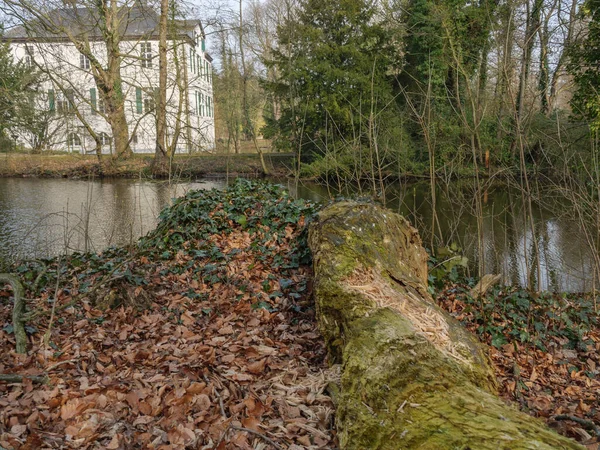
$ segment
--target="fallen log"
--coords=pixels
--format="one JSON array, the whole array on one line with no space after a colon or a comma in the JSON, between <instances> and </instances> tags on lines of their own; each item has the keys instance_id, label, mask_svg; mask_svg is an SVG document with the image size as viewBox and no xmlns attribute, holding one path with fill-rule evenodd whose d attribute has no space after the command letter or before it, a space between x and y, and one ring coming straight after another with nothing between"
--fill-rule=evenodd
<instances>
[{"instance_id":1,"label":"fallen log","mask_svg":"<svg viewBox=\"0 0 600 450\"><path fill-rule=\"evenodd\" d=\"M557 434L540 421L504 403L496 395L496 378L484 347L455 320L436 305L427 290L427 256L417 232L403 217L369 203L339 202L322 210L310 228L309 243L314 257L315 295L319 325L327 345L331 361L342 365L341 380L337 397L337 424L340 448L345 450L410 449L583 449L575 441Z\"/></svg>"}]
</instances>

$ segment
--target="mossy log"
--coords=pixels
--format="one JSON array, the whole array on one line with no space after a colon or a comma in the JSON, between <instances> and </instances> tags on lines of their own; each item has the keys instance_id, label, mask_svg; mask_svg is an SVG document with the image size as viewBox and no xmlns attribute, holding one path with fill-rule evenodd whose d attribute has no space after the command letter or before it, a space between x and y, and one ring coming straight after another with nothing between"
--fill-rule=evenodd
<instances>
[{"instance_id":1,"label":"mossy log","mask_svg":"<svg viewBox=\"0 0 600 450\"><path fill-rule=\"evenodd\" d=\"M13 320L13 329L16 345L16 352L20 354L25 354L27 351L27 337L23 317L25 309L24 289L20 281L16 276L4 273L0 273L0 284L10 284L13 290L14 303L12 316Z\"/></svg>"},{"instance_id":2,"label":"mossy log","mask_svg":"<svg viewBox=\"0 0 600 450\"><path fill-rule=\"evenodd\" d=\"M309 243L314 256L315 294L319 324L326 341L332 362L341 364L342 372L337 401L337 426L341 449L365 450L386 449L473 449L583 449L576 442L552 431L542 422L504 403L496 395L497 384L491 363L483 346L455 320L436 305L427 290L427 256L417 232L403 217L369 203L339 202L322 210L310 228Z\"/></svg>"}]
</instances>

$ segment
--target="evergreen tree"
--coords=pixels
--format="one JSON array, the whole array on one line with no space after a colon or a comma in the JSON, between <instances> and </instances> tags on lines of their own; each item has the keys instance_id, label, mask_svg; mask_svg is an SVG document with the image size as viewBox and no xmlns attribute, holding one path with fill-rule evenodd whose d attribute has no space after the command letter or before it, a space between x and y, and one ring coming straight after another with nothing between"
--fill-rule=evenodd
<instances>
[{"instance_id":1,"label":"evergreen tree","mask_svg":"<svg viewBox=\"0 0 600 450\"><path fill-rule=\"evenodd\" d=\"M3 41L0 46L0 138L6 139L14 132L19 129L25 129L36 126L34 98L36 88L39 82L39 74L22 62L15 62L9 44Z\"/></svg>"},{"instance_id":2,"label":"evergreen tree","mask_svg":"<svg viewBox=\"0 0 600 450\"><path fill-rule=\"evenodd\" d=\"M573 43L569 51L570 60L567 66L568 70L574 77L576 88L571 103L574 113L589 120L591 128L595 130L600 129L600 0L587 0L582 8L583 18L588 22L587 32L581 40Z\"/></svg>"},{"instance_id":3,"label":"evergreen tree","mask_svg":"<svg viewBox=\"0 0 600 450\"><path fill-rule=\"evenodd\" d=\"M374 21L374 6L363 0L305 0L300 9L297 20L291 20L278 30L278 48L274 50L272 60L265 62L277 69L278 79L266 84L267 91L280 100L282 106L279 118L267 118L267 125L263 131L266 138L278 138L280 147L291 144L296 151L302 142L303 153L319 153L336 141L353 138L361 135L360 129L373 111L379 113L393 101L391 74L397 62L393 58L384 29Z\"/></svg>"}]
</instances>

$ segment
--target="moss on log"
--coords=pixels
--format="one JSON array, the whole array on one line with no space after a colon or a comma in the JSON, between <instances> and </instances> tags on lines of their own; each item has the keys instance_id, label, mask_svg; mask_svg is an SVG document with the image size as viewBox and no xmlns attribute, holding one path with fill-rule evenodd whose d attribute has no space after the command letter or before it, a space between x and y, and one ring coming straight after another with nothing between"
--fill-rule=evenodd
<instances>
[{"instance_id":1,"label":"moss on log","mask_svg":"<svg viewBox=\"0 0 600 450\"><path fill-rule=\"evenodd\" d=\"M427 290L427 256L417 232L403 217L369 203L339 202L321 211L310 229L309 242L314 258L316 302L320 327L326 341L332 362L342 364L341 386L337 398L337 425L341 449L377 449L583 449L577 443L548 429L544 423L502 402L496 395L496 379L487 353L474 336L436 305Z\"/></svg>"}]
</instances>

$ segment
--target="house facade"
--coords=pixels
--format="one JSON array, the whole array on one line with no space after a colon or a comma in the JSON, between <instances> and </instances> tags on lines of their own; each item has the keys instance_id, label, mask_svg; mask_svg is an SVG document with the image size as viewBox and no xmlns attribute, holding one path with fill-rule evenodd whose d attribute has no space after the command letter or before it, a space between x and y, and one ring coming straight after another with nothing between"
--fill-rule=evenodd
<instances>
[{"instance_id":1,"label":"house facade","mask_svg":"<svg viewBox=\"0 0 600 450\"><path fill-rule=\"evenodd\" d=\"M96 83L90 58L77 50L73 37L56 34L31 32L35 27L18 27L5 34L16 59L43 73L43 83L35 101L36 109L44 117L45 129L36 133L22 132L17 138L18 143L27 148L40 148L40 140L44 140L42 149L86 153L97 152L96 141L90 131L100 138L103 154L112 153L114 145L105 105ZM167 50L167 144L175 153L188 153L213 150L215 145L214 110L212 83L212 60L206 49L205 33L199 20L171 20ZM134 153L154 153L156 145L156 107L159 83L158 34L158 15L147 7L141 12L132 8L128 12L128 22L120 37L119 50L121 57L120 72L123 83L121 88L129 134L129 146ZM94 57L103 65L107 64L106 44L100 36L92 33L84 36ZM87 15L66 9L55 14L66 17L62 21L75 20L79 21L73 27L80 27Z\"/></svg>"}]
</instances>

